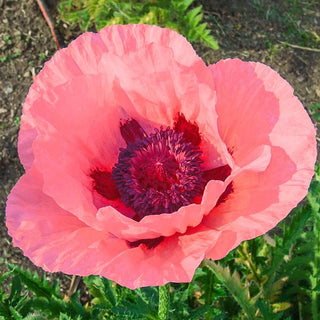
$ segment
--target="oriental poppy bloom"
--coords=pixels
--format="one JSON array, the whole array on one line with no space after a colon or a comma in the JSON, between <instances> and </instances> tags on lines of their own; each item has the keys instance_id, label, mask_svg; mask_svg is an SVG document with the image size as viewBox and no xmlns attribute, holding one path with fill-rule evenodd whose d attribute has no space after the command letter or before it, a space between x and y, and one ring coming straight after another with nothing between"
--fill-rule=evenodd
<instances>
[{"instance_id":1,"label":"oriental poppy bloom","mask_svg":"<svg viewBox=\"0 0 320 320\"><path fill-rule=\"evenodd\" d=\"M37 265L48 271L82 275L102 275L130 288L190 281L196 268L204 258L220 259L243 241L260 235L272 228L291 211L306 194L312 177L316 154L315 129L299 100L294 96L292 87L273 70L260 63L226 60L206 67L185 38L170 30L148 25L107 26L97 34L86 33L55 54L35 79L24 104L18 144L19 155L26 172L9 195L6 209L8 229L14 243Z\"/></svg>"}]
</instances>

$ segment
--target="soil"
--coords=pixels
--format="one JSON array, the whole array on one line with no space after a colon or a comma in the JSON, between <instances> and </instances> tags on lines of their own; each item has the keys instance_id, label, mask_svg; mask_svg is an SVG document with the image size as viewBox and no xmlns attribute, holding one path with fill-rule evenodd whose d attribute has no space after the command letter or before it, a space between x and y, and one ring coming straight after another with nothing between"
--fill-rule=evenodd
<instances>
[{"instance_id":1,"label":"soil","mask_svg":"<svg viewBox=\"0 0 320 320\"><path fill-rule=\"evenodd\" d=\"M203 3L204 17L213 35L219 41L220 49L216 51L199 44L195 46L198 53L208 65L225 58L238 58L248 61L260 61L272 67L288 80L295 89L295 93L300 99L307 109L320 102L320 37L317 42L318 47L314 50L310 47L301 49L283 45L282 41L287 41L296 46L301 46L300 36L295 38L286 17L293 12L288 5L289 1L252 1L212 0L213 1L199 0L195 4ZM34 266L22 253L20 249L13 247L5 225L5 205L8 194L19 178L24 172L19 160L17 150L17 136L19 129L19 120L23 103L33 79L33 75L37 74L46 62L57 50L56 46L48 26L39 9L36 0L0 0L0 249L1 253L0 262L0 274L7 270L5 265L9 262L34 270ZM296 20L297 29L311 30L315 37L319 37L320 33L320 4L315 4ZM76 28L71 28L67 23L61 23L59 29L66 44L79 35L81 31ZM64 291L68 285L70 277L59 274L54 275L46 274L48 278L58 277L63 278ZM51 14L57 15L55 0L51 2ZM307 38L303 44L309 45L311 40Z\"/></svg>"}]
</instances>

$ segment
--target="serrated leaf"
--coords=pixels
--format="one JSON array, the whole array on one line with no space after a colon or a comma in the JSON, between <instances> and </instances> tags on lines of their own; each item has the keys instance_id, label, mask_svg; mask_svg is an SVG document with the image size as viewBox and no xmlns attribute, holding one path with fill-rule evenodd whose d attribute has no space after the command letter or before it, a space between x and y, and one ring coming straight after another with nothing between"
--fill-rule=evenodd
<instances>
[{"instance_id":1,"label":"serrated leaf","mask_svg":"<svg viewBox=\"0 0 320 320\"><path fill-rule=\"evenodd\" d=\"M186 15L186 20L190 21L196 17L201 11L202 10L202 6L199 6L189 11L188 12Z\"/></svg>"},{"instance_id":2,"label":"serrated leaf","mask_svg":"<svg viewBox=\"0 0 320 320\"><path fill-rule=\"evenodd\" d=\"M12 316L14 320L23 320L23 317L14 307L10 306L9 308L11 315Z\"/></svg>"},{"instance_id":3,"label":"serrated leaf","mask_svg":"<svg viewBox=\"0 0 320 320\"><path fill-rule=\"evenodd\" d=\"M276 300L276 299L281 293L283 287L285 283L288 279L288 277L284 277L273 283L270 288L269 293L270 300L272 301Z\"/></svg>"},{"instance_id":4,"label":"serrated leaf","mask_svg":"<svg viewBox=\"0 0 320 320\"><path fill-rule=\"evenodd\" d=\"M103 277L97 276L89 276L84 279L85 284L86 284L89 289L89 293L94 297L93 302L93 303L97 304L104 303L112 307L116 305L117 303L117 299L114 288L113 289L111 281Z\"/></svg>"},{"instance_id":5,"label":"serrated leaf","mask_svg":"<svg viewBox=\"0 0 320 320\"><path fill-rule=\"evenodd\" d=\"M195 0L184 0L182 1L180 0L176 1L173 2L178 3L181 8L182 11L186 11Z\"/></svg>"},{"instance_id":6,"label":"serrated leaf","mask_svg":"<svg viewBox=\"0 0 320 320\"><path fill-rule=\"evenodd\" d=\"M250 300L250 294L248 288L244 287L241 282L239 274L235 271L232 275L228 267L222 267L221 265L210 260L205 260L203 264L211 270L216 276L222 284L226 287L233 297L244 311L249 319L252 320L256 319L255 314L256 310L255 305L255 301L251 298Z\"/></svg>"},{"instance_id":7,"label":"serrated leaf","mask_svg":"<svg viewBox=\"0 0 320 320\"><path fill-rule=\"evenodd\" d=\"M8 271L10 272L7 272L1 275L0 278L0 285L7 279L12 275L12 271Z\"/></svg>"},{"instance_id":8,"label":"serrated leaf","mask_svg":"<svg viewBox=\"0 0 320 320\"><path fill-rule=\"evenodd\" d=\"M31 313L33 314L28 314L27 316L22 319L24 320L46 320L48 319L43 316L35 313Z\"/></svg>"},{"instance_id":9,"label":"serrated leaf","mask_svg":"<svg viewBox=\"0 0 320 320\"><path fill-rule=\"evenodd\" d=\"M11 290L10 295L8 299L10 300L8 301L12 301L18 299L19 299L20 295L21 295L22 287L21 282L19 278L19 277L16 276L12 278L11 285Z\"/></svg>"},{"instance_id":10,"label":"serrated leaf","mask_svg":"<svg viewBox=\"0 0 320 320\"><path fill-rule=\"evenodd\" d=\"M206 27L206 23L202 24L203 25L198 26L200 22L203 18L203 14L201 13L200 13L194 17L190 20L189 21L189 28L198 28L197 31L198 32L202 34L203 34L204 31Z\"/></svg>"},{"instance_id":11,"label":"serrated leaf","mask_svg":"<svg viewBox=\"0 0 320 320\"><path fill-rule=\"evenodd\" d=\"M8 264L8 268L16 275L19 277L19 281L20 281L26 285L28 289L35 293L37 295L41 297L45 297L49 299L53 296L58 297L56 298L61 298L60 294L57 287L56 286L52 286L45 278L45 277L40 278L36 272L33 275L30 270L26 270L26 271L22 269L17 266L10 264Z\"/></svg>"}]
</instances>

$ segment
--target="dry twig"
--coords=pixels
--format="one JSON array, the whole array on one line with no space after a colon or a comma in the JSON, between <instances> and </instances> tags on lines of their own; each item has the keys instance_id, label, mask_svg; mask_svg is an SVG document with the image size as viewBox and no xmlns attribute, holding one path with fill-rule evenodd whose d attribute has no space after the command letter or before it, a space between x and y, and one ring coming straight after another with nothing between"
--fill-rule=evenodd
<instances>
[{"instance_id":1,"label":"dry twig","mask_svg":"<svg viewBox=\"0 0 320 320\"><path fill-rule=\"evenodd\" d=\"M320 49L313 48L307 47L296 45L281 41L279 41L280 43L288 46L293 48L309 51L315 52L319 52L320 54Z\"/></svg>"}]
</instances>

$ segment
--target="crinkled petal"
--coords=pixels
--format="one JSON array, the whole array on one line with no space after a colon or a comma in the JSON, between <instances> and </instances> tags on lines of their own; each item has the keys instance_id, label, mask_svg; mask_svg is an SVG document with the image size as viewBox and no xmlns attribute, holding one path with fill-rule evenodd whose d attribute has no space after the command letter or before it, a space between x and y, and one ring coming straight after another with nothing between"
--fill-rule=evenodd
<instances>
[{"instance_id":1,"label":"crinkled petal","mask_svg":"<svg viewBox=\"0 0 320 320\"><path fill-rule=\"evenodd\" d=\"M311 121L300 102L293 94L293 90L289 84L270 68L258 63L249 63L229 60L219 64L218 79L223 73L225 78L229 78L235 75L236 66L240 69L246 68L242 64L248 64L247 71L252 75L268 94L272 91L277 103L277 121L263 133L260 130L260 137L264 134L271 147L271 161L265 170L261 172L246 171L238 175L232 182L233 193L229 194L225 201L211 211L201 224L215 230L235 232L236 237L223 248L217 251L214 243L207 253L207 257L214 259L219 259L244 240L250 239L265 233L272 228L290 212L304 197L307 193L310 182L314 172L314 166L316 158L316 149L315 130ZM241 128L234 122L236 128L231 128L223 118L228 116L220 110L221 117L219 129L225 138L228 148L232 146L231 130L233 134L241 136ZM245 155L241 154L242 144L238 141L239 146L235 152L239 162L245 162ZM242 92L248 85L234 82L234 91ZM258 144L255 140L260 138L255 136L256 128L253 126L251 145ZM232 115L239 113L237 102L234 106L234 110L230 107L228 113ZM265 119L273 119L265 109ZM248 150L244 141L244 149ZM255 108L259 109L259 103ZM240 120L242 115L240 110Z\"/></svg>"},{"instance_id":2,"label":"crinkled petal","mask_svg":"<svg viewBox=\"0 0 320 320\"><path fill-rule=\"evenodd\" d=\"M6 223L10 234L12 236L14 245L19 246L30 259L36 264L51 272L62 270L69 273L80 274L89 274L98 272L99 268L115 255L127 248L127 245L122 241L115 238L104 232L99 232L87 226L74 216L61 208L49 197L42 192L42 176L33 166L19 181L12 191L8 198L6 213L7 217Z\"/></svg>"},{"instance_id":3,"label":"crinkled petal","mask_svg":"<svg viewBox=\"0 0 320 320\"><path fill-rule=\"evenodd\" d=\"M150 25L136 24L138 25L116 25L101 29L99 34L109 51L119 56L135 51L152 43L172 49L176 61L185 66L191 66L202 61L202 59L198 56L189 42L181 35L169 29Z\"/></svg>"},{"instance_id":4,"label":"crinkled petal","mask_svg":"<svg viewBox=\"0 0 320 320\"><path fill-rule=\"evenodd\" d=\"M31 127L29 123L22 120L21 120L21 124L19 133L18 144L18 152L20 160L26 170L30 169L34 160L34 156L33 151L31 147L34 140L36 139L37 135L37 130L33 127ZM22 117L21 119L23 119L23 115Z\"/></svg>"},{"instance_id":5,"label":"crinkled petal","mask_svg":"<svg viewBox=\"0 0 320 320\"><path fill-rule=\"evenodd\" d=\"M18 146L22 164L27 168L31 167L32 159L32 142L36 136L32 130L37 128L37 124L29 112L32 107L35 100L46 94L48 89L65 84L71 79L84 75L95 75L100 73L110 77L110 68L100 69L100 61L103 54L107 52L119 56L138 50L146 45L153 43L172 49L177 60L181 64L187 66L191 66L195 64L203 63L194 50L184 37L171 30L147 25L128 25L126 26L118 25L102 29L99 33L86 33L80 36L75 40L66 48L59 50L45 65L43 69L37 76L33 84L30 89L23 107L23 115L21 119L21 128Z\"/></svg>"},{"instance_id":6,"label":"crinkled petal","mask_svg":"<svg viewBox=\"0 0 320 320\"><path fill-rule=\"evenodd\" d=\"M277 122L279 117L279 99L270 91L266 90L263 80L259 78L254 69L253 65L237 59L233 60L223 60L214 65L209 66L212 72L217 94L216 101L216 110L218 114L218 127L221 136L237 165L242 166L246 164L244 160L249 152L260 145L270 144L269 135ZM279 81L282 80L279 76Z\"/></svg>"},{"instance_id":7,"label":"crinkled petal","mask_svg":"<svg viewBox=\"0 0 320 320\"><path fill-rule=\"evenodd\" d=\"M220 233L211 230L203 232L200 229L197 233L188 232L182 235L178 234L164 239L159 245L152 249L148 249L145 244L141 244L137 247L126 251L121 255L117 256L107 268L105 272L104 271L100 274L132 289L145 286L160 286L170 282L190 282L196 269L204 258L206 250L211 243L216 241Z\"/></svg>"},{"instance_id":8,"label":"crinkled petal","mask_svg":"<svg viewBox=\"0 0 320 320\"><path fill-rule=\"evenodd\" d=\"M125 145L120 133L118 124L120 120L119 108L114 99L112 92L117 90L112 84L112 79L102 76L85 76L74 78L66 84L49 89L46 94L35 101L30 112L37 123L38 135L32 146L33 153L35 158L34 164L43 175L44 183L43 191L51 197L64 209L74 214L89 225L94 226L97 222L95 217L97 209L94 203L93 192L93 181L90 175L92 170L99 168L110 171L118 156L119 148ZM79 92L86 93L80 96Z\"/></svg>"},{"instance_id":9,"label":"crinkled petal","mask_svg":"<svg viewBox=\"0 0 320 320\"><path fill-rule=\"evenodd\" d=\"M173 50L165 46L161 46L156 43L152 43L122 56L109 53L105 53L101 59L99 69L104 70L110 70L115 76L126 95L117 98L127 117L135 119L147 133L153 133L154 129L168 126L173 127L178 113L182 113L188 121L195 122L199 128L202 140L201 149L203 151L204 167L209 168L216 167L226 164L231 164L231 158L219 135L217 125L217 115L214 108L215 102L215 93L213 85L211 72L201 60L193 65L187 67L176 60Z\"/></svg>"},{"instance_id":10,"label":"crinkled petal","mask_svg":"<svg viewBox=\"0 0 320 320\"><path fill-rule=\"evenodd\" d=\"M61 208L49 197L42 192L42 176L33 166L19 181L12 191L8 199L7 213L7 223L9 234L13 237L14 245L19 246L23 251L34 263L51 272L61 271L68 274L76 274L84 276L94 274L102 275L132 289L143 286L162 285L168 282L186 282L191 280L195 270L204 257L205 251L218 233L209 238L204 239L201 232L194 234L177 235L164 239L157 247L149 249L144 243L131 248L126 241L117 238L106 232L102 232L89 227L74 216Z\"/></svg>"},{"instance_id":11,"label":"crinkled petal","mask_svg":"<svg viewBox=\"0 0 320 320\"><path fill-rule=\"evenodd\" d=\"M272 152L272 157L269 166L265 171L261 172L246 171L238 175L233 181L233 191L222 204L213 209L209 215L203 220L202 225L206 226L215 230L229 230L235 232L235 236L229 247L224 248L226 254L232 249L236 247L242 241L250 239L263 234L272 228L287 215L290 211L306 193L300 181L296 181L294 177L296 171L296 167L294 163L280 147L273 147ZM207 256L213 259L217 259L214 248L208 251ZM300 195L303 191L303 196Z\"/></svg>"}]
</instances>

